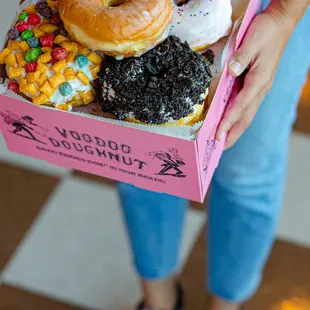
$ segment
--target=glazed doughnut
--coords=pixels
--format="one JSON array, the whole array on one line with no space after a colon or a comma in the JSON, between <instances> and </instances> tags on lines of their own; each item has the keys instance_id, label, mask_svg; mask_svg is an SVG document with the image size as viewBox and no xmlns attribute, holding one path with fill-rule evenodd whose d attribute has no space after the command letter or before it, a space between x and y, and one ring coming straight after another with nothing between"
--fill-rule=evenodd
<instances>
[{"instance_id":1,"label":"glazed doughnut","mask_svg":"<svg viewBox=\"0 0 310 310\"><path fill-rule=\"evenodd\" d=\"M204 51L208 46L213 44L223 37L228 35L232 26L232 7L231 0L193 0L182 2L185 0L179 0L178 4L173 4L173 8L172 23L170 29L170 33L180 38L182 42L186 41L195 52Z\"/></svg>"},{"instance_id":2,"label":"glazed doughnut","mask_svg":"<svg viewBox=\"0 0 310 310\"><path fill-rule=\"evenodd\" d=\"M159 125L191 125L203 119L205 112L205 101L211 81L211 72L207 62L203 56L192 51L187 43L182 43L178 37L170 36L163 42L150 51L139 57L127 58L119 61L112 57L107 58L99 74L99 78L94 86L97 93L97 100L101 105L103 111L115 115L121 120L139 123Z\"/></svg>"},{"instance_id":3,"label":"glazed doughnut","mask_svg":"<svg viewBox=\"0 0 310 310\"><path fill-rule=\"evenodd\" d=\"M172 14L172 5L171 0L70 0L60 0L60 14L66 29L73 38L88 48L101 51L111 56L120 57L138 56L149 50L165 39L168 35Z\"/></svg>"},{"instance_id":4,"label":"glazed doughnut","mask_svg":"<svg viewBox=\"0 0 310 310\"><path fill-rule=\"evenodd\" d=\"M48 2L43 2L27 7L19 16L18 21L14 28L9 31L8 36L9 38L7 46L0 54L0 63L6 65L7 74L10 80L8 86L10 90L18 93L30 101L37 105L48 105L65 110L70 110L72 107L90 103L94 100L95 96L94 90L91 84L100 70L100 66L102 59L100 56L70 39L63 27L57 9L58 2L49 0Z\"/></svg>"}]
</instances>

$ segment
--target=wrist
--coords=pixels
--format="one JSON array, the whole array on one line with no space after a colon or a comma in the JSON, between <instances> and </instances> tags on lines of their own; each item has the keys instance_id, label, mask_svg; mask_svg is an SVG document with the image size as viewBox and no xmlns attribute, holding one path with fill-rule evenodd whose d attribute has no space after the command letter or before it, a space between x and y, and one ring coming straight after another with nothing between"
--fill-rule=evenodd
<instances>
[{"instance_id":1,"label":"wrist","mask_svg":"<svg viewBox=\"0 0 310 310\"><path fill-rule=\"evenodd\" d=\"M267 11L276 17L284 26L288 26L293 28L294 29L297 25L304 15L310 3L310 0L272 0L269 6L266 11Z\"/></svg>"}]
</instances>

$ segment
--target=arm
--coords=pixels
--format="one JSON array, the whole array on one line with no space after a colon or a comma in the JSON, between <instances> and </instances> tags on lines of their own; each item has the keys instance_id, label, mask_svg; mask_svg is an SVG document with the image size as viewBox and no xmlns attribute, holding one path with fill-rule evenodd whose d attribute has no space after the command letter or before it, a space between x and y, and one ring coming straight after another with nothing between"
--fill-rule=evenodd
<instances>
[{"instance_id":1,"label":"arm","mask_svg":"<svg viewBox=\"0 0 310 310\"><path fill-rule=\"evenodd\" d=\"M230 147L236 142L251 123L264 98L271 88L281 57L288 42L296 26L306 11L310 3L310 0L272 0L267 9L257 16L253 21L249 28L242 44L229 63L228 69L230 74L234 76L240 76L250 65L250 69L246 75L243 88L236 98L234 103L231 108L226 111L217 132L217 140L221 141L227 133L226 149Z\"/></svg>"},{"instance_id":2,"label":"arm","mask_svg":"<svg viewBox=\"0 0 310 310\"><path fill-rule=\"evenodd\" d=\"M303 16L307 9L310 4L310 0L273 0L270 5L267 11L274 12L285 18L287 21L291 21L292 25L296 27L297 24Z\"/></svg>"}]
</instances>

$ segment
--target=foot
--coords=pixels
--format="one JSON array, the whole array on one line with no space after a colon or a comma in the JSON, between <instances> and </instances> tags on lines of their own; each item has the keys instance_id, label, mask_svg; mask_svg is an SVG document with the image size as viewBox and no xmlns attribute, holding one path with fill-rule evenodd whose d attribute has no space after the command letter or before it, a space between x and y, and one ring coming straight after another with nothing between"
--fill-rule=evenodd
<instances>
[{"instance_id":1,"label":"foot","mask_svg":"<svg viewBox=\"0 0 310 310\"><path fill-rule=\"evenodd\" d=\"M174 303L168 302L165 303L167 306L164 305L164 300L156 302L155 304L154 300L150 302L150 300L148 303L143 301L138 307L137 310L184 310L184 293L181 285L178 282L176 290L174 285L174 298L170 300L174 300Z\"/></svg>"}]
</instances>

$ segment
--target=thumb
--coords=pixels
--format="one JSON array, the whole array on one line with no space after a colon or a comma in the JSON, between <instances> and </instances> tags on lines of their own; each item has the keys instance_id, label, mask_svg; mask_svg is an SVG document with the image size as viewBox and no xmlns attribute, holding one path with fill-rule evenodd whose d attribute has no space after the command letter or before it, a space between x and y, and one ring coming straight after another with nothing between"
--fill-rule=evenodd
<instances>
[{"instance_id":1,"label":"thumb","mask_svg":"<svg viewBox=\"0 0 310 310\"><path fill-rule=\"evenodd\" d=\"M242 45L238 51L234 54L228 64L228 72L233 76L240 76L248 67L254 59L254 54L252 50L249 45L249 44L245 45Z\"/></svg>"}]
</instances>

